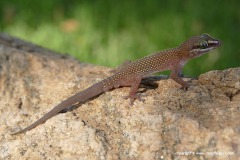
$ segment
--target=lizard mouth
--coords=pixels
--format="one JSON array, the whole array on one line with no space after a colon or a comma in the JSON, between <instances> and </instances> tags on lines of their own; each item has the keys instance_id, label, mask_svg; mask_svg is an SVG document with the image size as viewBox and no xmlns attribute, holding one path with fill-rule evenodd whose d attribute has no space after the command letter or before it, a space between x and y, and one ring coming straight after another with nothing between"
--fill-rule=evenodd
<instances>
[{"instance_id":1,"label":"lizard mouth","mask_svg":"<svg viewBox=\"0 0 240 160\"><path fill-rule=\"evenodd\" d=\"M191 51L190 52L192 57L198 57L220 46L221 46L221 42L217 40L208 40L207 42L207 46L205 47L197 47L195 48Z\"/></svg>"},{"instance_id":2,"label":"lizard mouth","mask_svg":"<svg viewBox=\"0 0 240 160\"><path fill-rule=\"evenodd\" d=\"M221 42L217 40L213 41L214 40L208 40L207 43L208 43L208 47L207 48L203 48L199 49L200 53L204 53L212 50L220 46L221 44Z\"/></svg>"},{"instance_id":3,"label":"lizard mouth","mask_svg":"<svg viewBox=\"0 0 240 160\"><path fill-rule=\"evenodd\" d=\"M221 42L217 40L209 40L207 41L208 45L208 48L215 48L221 46Z\"/></svg>"}]
</instances>

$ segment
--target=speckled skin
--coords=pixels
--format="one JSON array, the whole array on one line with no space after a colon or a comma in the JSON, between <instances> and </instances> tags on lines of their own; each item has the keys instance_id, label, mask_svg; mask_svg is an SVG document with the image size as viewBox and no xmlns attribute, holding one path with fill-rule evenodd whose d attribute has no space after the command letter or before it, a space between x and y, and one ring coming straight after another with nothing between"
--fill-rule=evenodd
<instances>
[{"instance_id":1,"label":"speckled skin","mask_svg":"<svg viewBox=\"0 0 240 160\"><path fill-rule=\"evenodd\" d=\"M166 70L171 70L170 78L181 85L183 89L187 89L188 85L180 76L182 71L183 67L187 61L193 58L198 57L219 46L220 46L220 41L215 39L211 37L207 34L201 34L203 35L193 37L188 40L179 46L175 48L162 51L149 55L133 62L129 61L124 62L123 65L119 67L115 74L74 95L65 100L55 107L41 118L29 126L17 132L13 133L14 134L22 133L32 129L39 125L43 123L48 119L56 115L61 111L66 108L78 102L83 102L90 98L91 98L109 90L115 88L122 86L129 86L131 87L129 95L126 97L130 98L130 103L133 103L134 99L139 98L136 93L141 82L142 78L154 73Z\"/></svg>"}]
</instances>

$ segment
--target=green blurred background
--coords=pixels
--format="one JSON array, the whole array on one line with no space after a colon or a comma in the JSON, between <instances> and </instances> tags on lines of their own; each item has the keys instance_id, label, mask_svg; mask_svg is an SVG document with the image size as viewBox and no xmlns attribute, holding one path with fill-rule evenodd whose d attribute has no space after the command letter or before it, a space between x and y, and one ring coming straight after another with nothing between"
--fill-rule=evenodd
<instances>
[{"instance_id":1,"label":"green blurred background","mask_svg":"<svg viewBox=\"0 0 240 160\"><path fill-rule=\"evenodd\" d=\"M175 47L193 35L198 35L204 33L208 33L214 37L222 40L222 46L218 49L208 54L189 62L184 68L184 73L191 76L196 76L207 71L212 70L223 69L240 66L240 0L221 0L217 1L205 0L198 1L192 0L145 0L124 0L120 1L114 0L53 0L49 1L17 0L0 0L1 11L0 20L0 26L1 32L5 32L23 39L65 54L69 54L83 62L93 63L99 65L114 67L126 60L134 60L154 52L165 49Z\"/></svg>"}]
</instances>

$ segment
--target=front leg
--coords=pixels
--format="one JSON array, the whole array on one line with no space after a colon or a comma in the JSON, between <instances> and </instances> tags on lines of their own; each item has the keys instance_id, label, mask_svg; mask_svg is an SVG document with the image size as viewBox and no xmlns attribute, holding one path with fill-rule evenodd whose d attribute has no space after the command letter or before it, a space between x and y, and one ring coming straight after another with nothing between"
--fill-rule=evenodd
<instances>
[{"instance_id":1,"label":"front leg","mask_svg":"<svg viewBox=\"0 0 240 160\"><path fill-rule=\"evenodd\" d=\"M182 68L183 67L179 66L175 68L174 68L171 73L170 76L170 78L174 80L176 82L182 86L181 89L186 90L188 90L186 89L190 86L180 77L182 74Z\"/></svg>"}]
</instances>

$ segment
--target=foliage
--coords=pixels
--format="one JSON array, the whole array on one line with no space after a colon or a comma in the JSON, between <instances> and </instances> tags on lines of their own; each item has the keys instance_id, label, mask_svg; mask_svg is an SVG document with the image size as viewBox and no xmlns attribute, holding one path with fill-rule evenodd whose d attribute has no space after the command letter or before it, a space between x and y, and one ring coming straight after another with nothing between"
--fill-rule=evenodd
<instances>
[{"instance_id":1,"label":"foliage","mask_svg":"<svg viewBox=\"0 0 240 160\"><path fill-rule=\"evenodd\" d=\"M189 62L185 68L185 72L189 75L195 76L209 70L222 69L239 66L240 55L240 51L238 46L240 42L240 12L239 8L240 4L238 0L220 1L216 1L204 0L200 1L182 0L171 0L167 1L155 0L143 1L145 0L124 0L120 1L112 0L90 0L88 1L62 0L40 1L22 0L1 0L0 5L1 12L0 19L0 26L2 31L43 46L63 53L72 55L81 61L114 67L121 63L127 59L133 60L154 52L176 46L188 38L194 35L198 35L205 32L223 41L221 48L211 53Z\"/></svg>"}]
</instances>

